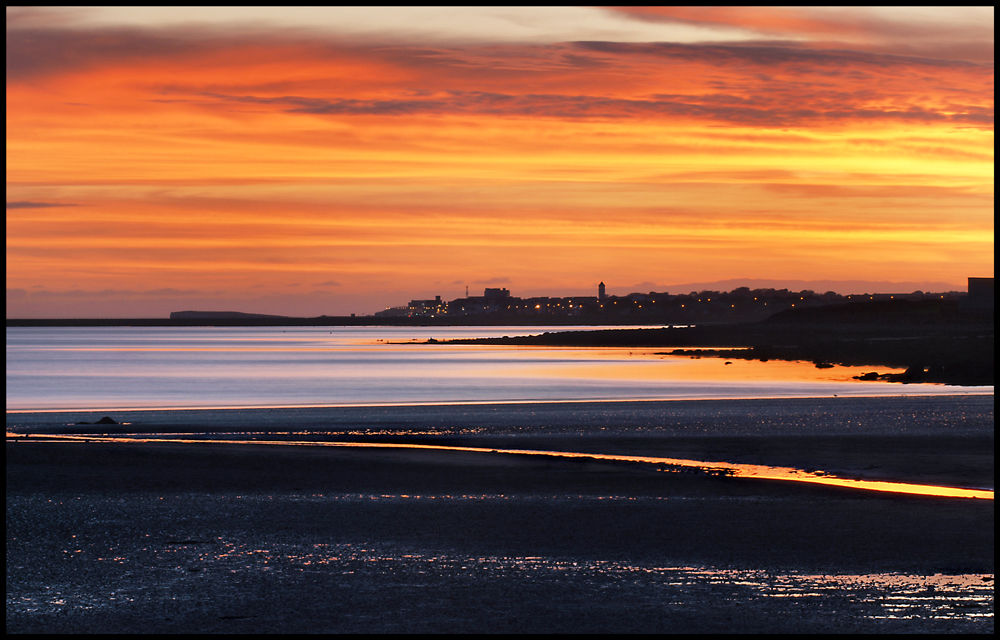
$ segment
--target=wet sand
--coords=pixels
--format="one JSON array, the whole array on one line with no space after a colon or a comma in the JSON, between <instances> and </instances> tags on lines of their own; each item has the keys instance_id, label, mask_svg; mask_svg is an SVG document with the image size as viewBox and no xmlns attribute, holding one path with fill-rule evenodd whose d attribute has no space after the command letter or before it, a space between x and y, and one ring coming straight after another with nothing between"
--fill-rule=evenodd
<instances>
[{"instance_id":1,"label":"wet sand","mask_svg":"<svg viewBox=\"0 0 1000 640\"><path fill-rule=\"evenodd\" d=\"M30 442L7 443L7 632L810 632L993 632L993 502L909 496L779 482L660 472L650 465L470 452L219 444ZM410 436L406 441L511 448L579 449L775 464L818 465L893 479L993 487L993 428L959 436L843 436L615 437ZM870 576L898 573L917 586L906 592L915 607L890 616L899 593ZM781 589L788 579L806 584L793 598ZM854 575L848 588L822 582ZM934 586L935 573L960 586Z\"/></svg>"}]
</instances>

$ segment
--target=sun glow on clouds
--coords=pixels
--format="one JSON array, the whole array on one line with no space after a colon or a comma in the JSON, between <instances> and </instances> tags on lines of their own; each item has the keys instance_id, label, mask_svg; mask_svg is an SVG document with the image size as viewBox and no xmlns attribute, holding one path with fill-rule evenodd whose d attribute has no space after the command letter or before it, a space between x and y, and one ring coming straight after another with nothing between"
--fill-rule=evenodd
<instances>
[{"instance_id":1,"label":"sun glow on clouds","mask_svg":"<svg viewBox=\"0 0 1000 640\"><path fill-rule=\"evenodd\" d=\"M957 27L945 20L935 32L920 21L930 55L893 50L914 23L874 14L777 11L692 9L682 14L592 10L616 30L623 24L694 27L717 36L712 42L572 39L542 41L537 35L462 41L457 35L366 35L363 19L337 30L265 25L225 29L220 19L190 14L197 26L148 25L135 18L111 25L58 12L7 13L7 260L8 316L101 315L99 307L72 307L74 299L105 300L126 315L160 315L189 306L307 315L371 312L422 295L459 296L463 287L441 284L507 277L511 290L546 290L555 295L590 293L596 282L675 282L743 277L950 281L959 289L967 276L993 274L993 64L941 53ZM546 24L527 11L525 23Z\"/></svg>"}]
</instances>

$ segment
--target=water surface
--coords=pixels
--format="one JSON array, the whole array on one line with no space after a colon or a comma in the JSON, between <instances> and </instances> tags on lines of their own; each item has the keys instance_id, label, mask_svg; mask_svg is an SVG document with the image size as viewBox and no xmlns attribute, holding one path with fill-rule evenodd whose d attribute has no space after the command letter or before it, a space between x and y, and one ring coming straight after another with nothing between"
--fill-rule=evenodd
<instances>
[{"instance_id":1,"label":"water surface","mask_svg":"<svg viewBox=\"0 0 1000 640\"><path fill-rule=\"evenodd\" d=\"M33 411L247 407L285 407L512 402L815 397L841 395L923 395L992 392L992 388L860 382L851 378L874 367L839 367L818 370L810 362L767 362L664 356L651 349L516 347L485 345L423 344L429 339L510 336L579 329L574 327L209 327L177 328L89 327L81 328L7 328L7 411Z\"/></svg>"}]
</instances>

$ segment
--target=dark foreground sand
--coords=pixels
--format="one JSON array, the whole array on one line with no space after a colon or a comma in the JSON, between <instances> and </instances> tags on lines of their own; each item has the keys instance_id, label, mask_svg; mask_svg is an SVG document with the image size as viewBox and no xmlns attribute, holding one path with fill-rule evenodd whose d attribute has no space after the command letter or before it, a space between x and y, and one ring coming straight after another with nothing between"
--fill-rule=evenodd
<instances>
[{"instance_id":1,"label":"dark foreground sand","mask_svg":"<svg viewBox=\"0 0 1000 640\"><path fill-rule=\"evenodd\" d=\"M644 465L464 452L211 444L7 443L7 632L993 632L993 502L893 495L788 483L663 473ZM958 438L911 437L713 438L590 439L588 446L658 454L787 464L805 460L919 482L939 479L963 486L993 486L993 433ZM572 438L534 439L535 448L571 448ZM523 448L524 439L493 437L486 446ZM453 437L437 442L482 446Z\"/></svg>"}]
</instances>

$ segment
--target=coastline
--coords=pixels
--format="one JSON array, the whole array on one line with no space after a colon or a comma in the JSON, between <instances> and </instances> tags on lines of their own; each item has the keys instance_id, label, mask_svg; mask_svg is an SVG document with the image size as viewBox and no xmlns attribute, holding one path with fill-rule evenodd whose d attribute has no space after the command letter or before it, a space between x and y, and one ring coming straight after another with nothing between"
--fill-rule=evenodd
<instances>
[{"instance_id":1,"label":"coastline","mask_svg":"<svg viewBox=\"0 0 1000 640\"><path fill-rule=\"evenodd\" d=\"M742 324L669 327L654 329L621 328L608 330L552 332L532 336L451 340L441 344L464 344L566 347L623 347L673 350L663 354L767 361L774 360L811 362L820 368L837 365L902 368L906 373L864 377L859 380L884 380L900 383L937 383L967 386L993 386L995 377L995 366L993 325L973 321L951 324L917 324L902 317L891 323L865 323L781 322L773 318L763 322Z\"/></svg>"}]
</instances>

